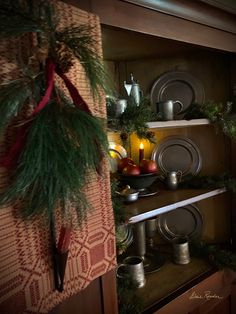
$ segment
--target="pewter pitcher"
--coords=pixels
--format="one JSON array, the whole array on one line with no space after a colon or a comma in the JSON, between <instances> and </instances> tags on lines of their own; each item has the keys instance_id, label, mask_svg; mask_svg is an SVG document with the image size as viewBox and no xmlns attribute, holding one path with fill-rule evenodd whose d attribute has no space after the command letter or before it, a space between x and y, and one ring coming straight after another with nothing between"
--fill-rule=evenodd
<instances>
[{"instance_id":1,"label":"pewter pitcher","mask_svg":"<svg viewBox=\"0 0 236 314\"><path fill-rule=\"evenodd\" d=\"M124 86L126 90L129 97L133 97L134 100L137 106L139 106L142 95L142 90L141 92L140 87L138 83L134 81L133 75L131 73L131 83L126 83L126 81L124 82Z\"/></svg>"}]
</instances>

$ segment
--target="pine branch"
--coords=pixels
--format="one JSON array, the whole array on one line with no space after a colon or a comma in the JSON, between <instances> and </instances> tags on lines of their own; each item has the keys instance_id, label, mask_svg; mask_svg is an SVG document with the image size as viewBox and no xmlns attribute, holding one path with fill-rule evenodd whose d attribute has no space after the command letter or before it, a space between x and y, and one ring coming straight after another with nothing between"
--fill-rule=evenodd
<instances>
[{"instance_id":1,"label":"pine branch","mask_svg":"<svg viewBox=\"0 0 236 314\"><path fill-rule=\"evenodd\" d=\"M125 222L126 220L126 216L125 207L121 199L117 194L116 192L118 189L118 181L114 179L112 180L111 181L111 195L113 211L114 211L115 224L118 225Z\"/></svg>"},{"instance_id":2,"label":"pine branch","mask_svg":"<svg viewBox=\"0 0 236 314\"><path fill-rule=\"evenodd\" d=\"M128 99L128 104L125 110L119 118L112 121L113 125L112 127L116 130L120 131L128 135L135 133L141 139L146 139L155 144L154 135L151 131L150 133L147 122L152 121L153 116L153 112L151 111L149 99L143 97L138 107L133 98ZM125 138L124 144L126 140Z\"/></svg>"},{"instance_id":3,"label":"pine branch","mask_svg":"<svg viewBox=\"0 0 236 314\"><path fill-rule=\"evenodd\" d=\"M28 218L38 214L46 214L49 218L53 216L52 213L58 206L62 206L62 212L66 211L65 207L68 202L72 203L78 214L78 222L84 218L88 204L82 190L87 180L87 176L88 170L96 170L101 160L96 146L92 144L95 140L99 144L99 148L105 152L107 149L107 140L102 121L72 106L67 102L66 98L61 98L61 107L55 100L48 104L34 119L28 133L26 145L21 155L18 166L15 173L13 174L12 183L4 193L0 195L0 203L1 205L13 202L17 200L21 200L24 206L22 209L21 215Z\"/></svg>"},{"instance_id":4,"label":"pine branch","mask_svg":"<svg viewBox=\"0 0 236 314\"><path fill-rule=\"evenodd\" d=\"M0 38L4 38L14 36L19 36L26 33L33 32L42 32L42 27L39 18L33 15L32 16L32 12L27 5L22 5L23 1L8 0L0 1Z\"/></svg>"},{"instance_id":5,"label":"pine branch","mask_svg":"<svg viewBox=\"0 0 236 314\"><path fill-rule=\"evenodd\" d=\"M188 120L196 118L205 118L209 119L211 123L213 123L217 130L221 129L225 135L235 141L236 139L236 115L230 113L231 109L231 103L224 104L220 102L218 103L211 101L209 101L201 105L193 103L189 106L185 112L184 118Z\"/></svg>"},{"instance_id":6,"label":"pine branch","mask_svg":"<svg viewBox=\"0 0 236 314\"><path fill-rule=\"evenodd\" d=\"M0 110L1 114L0 125L0 135L3 131L3 130L9 122L13 117L17 116L20 111L28 98L30 97L31 93L30 81L27 79L23 78L23 79L14 80L7 84L4 84L0 85Z\"/></svg>"},{"instance_id":7,"label":"pine branch","mask_svg":"<svg viewBox=\"0 0 236 314\"><path fill-rule=\"evenodd\" d=\"M92 28L85 25L79 25L81 26L66 28L60 32L56 32L56 39L60 42L64 43L73 53L75 57L79 60L84 68L86 75L89 80L93 94L97 97L100 93L100 88L104 91L109 94L110 90L108 76L105 70L102 59L97 53L96 45L96 41L92 38L91 34Z\"/></svg>"}]
</instances>

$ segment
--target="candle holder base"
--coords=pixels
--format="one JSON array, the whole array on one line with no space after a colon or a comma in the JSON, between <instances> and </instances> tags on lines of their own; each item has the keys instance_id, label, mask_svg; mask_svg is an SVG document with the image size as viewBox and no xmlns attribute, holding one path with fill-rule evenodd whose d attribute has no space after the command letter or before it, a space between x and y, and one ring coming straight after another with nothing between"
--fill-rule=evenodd
<instances>
[{"instance_id":1,"label":"candle holder base","mask_svg":"<svg viewBox=\"0 0 236 314\"><path fill-rule=\"evenodd\" d=\"M165 262L165 257L162 255L160 253L157 249L149 249L147 253L146 253L143 261L144 265L144 272L147 273L153 273L161 269Z\"/></svg>"}]
</instances>

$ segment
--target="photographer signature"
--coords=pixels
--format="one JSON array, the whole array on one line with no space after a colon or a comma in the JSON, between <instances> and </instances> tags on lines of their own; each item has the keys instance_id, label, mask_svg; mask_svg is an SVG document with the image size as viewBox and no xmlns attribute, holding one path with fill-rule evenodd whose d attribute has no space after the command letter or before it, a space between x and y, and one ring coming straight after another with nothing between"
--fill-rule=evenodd
<instances>
[{"instance_id":1,"label":"photographer signature","mask_svg":"<svg viewBox=\"0 0 236 314\"><path fill-rule=\"evenodd\" d=\"M190 299L204 299L208 300L215 299L222 299L223 297L218 295L214 293L211 292L213 291L204 291L203 294L198 293L194 291L193 291L189 298Z\"/></svg>"}]
</instances>

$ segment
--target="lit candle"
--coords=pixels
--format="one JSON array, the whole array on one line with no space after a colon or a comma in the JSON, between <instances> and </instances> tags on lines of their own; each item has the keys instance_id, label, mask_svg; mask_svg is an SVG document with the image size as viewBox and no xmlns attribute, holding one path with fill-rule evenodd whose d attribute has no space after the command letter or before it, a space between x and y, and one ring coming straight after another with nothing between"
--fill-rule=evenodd
<instances>
[{"instance_id":1,"label":"lit candle","mask_svg":"<svg viewBox=\"0 0 236 314\"><path fill-rule=\"evenodd\" d=\"M142 142L141 141L139 148L139 162L144 159L144 146Z\"/></svg>"}]
</instances>

